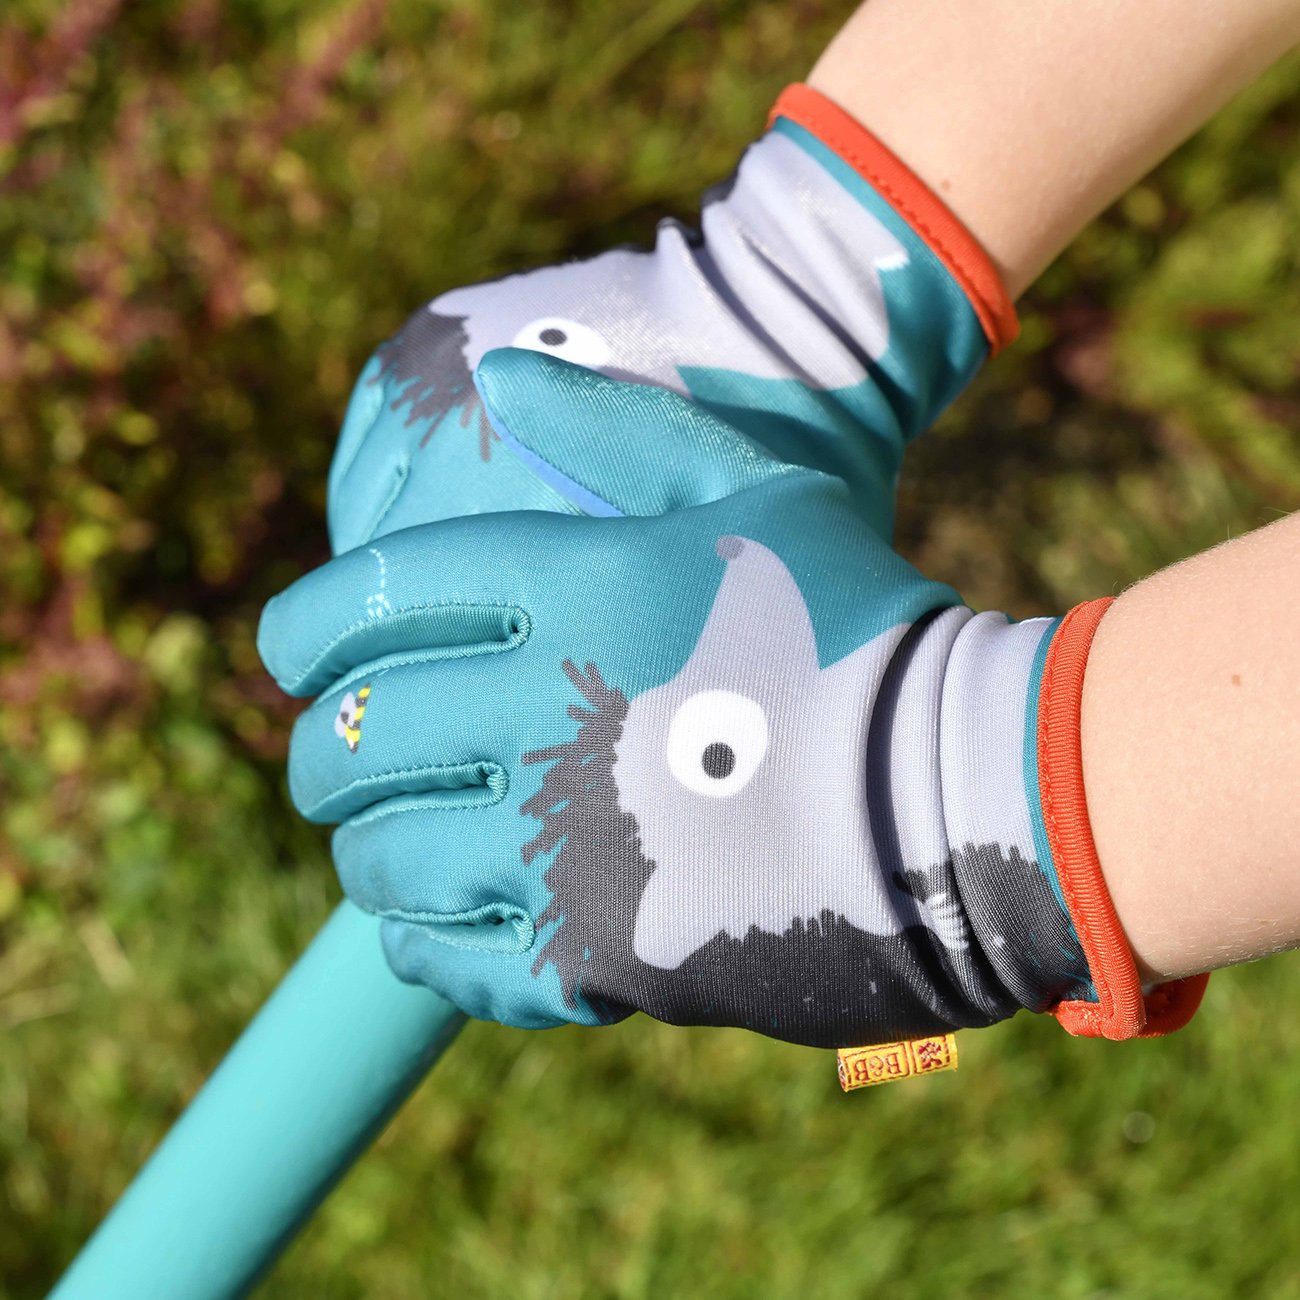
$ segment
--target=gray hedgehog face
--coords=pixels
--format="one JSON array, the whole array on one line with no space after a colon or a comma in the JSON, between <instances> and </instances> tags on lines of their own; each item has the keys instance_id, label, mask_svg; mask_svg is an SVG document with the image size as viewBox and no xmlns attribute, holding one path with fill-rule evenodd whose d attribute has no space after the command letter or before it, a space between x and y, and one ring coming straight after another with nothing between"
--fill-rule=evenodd
<instances>
[{"instance_id":1,"label":"gray hedgehog face","mask_svg":"<svg viewBox=\"0 0 1300 1300\"><path fill-rule=\"evenodd\" d=\"M603 259L545 267L445 293L432 302L428 309L436 314L464 317L466 326L465 353L470 365L492 348L515 346L535 349L567 361L597 369L609 364L613 348L600 319L599 300L592 301L602 278L596 267Z\"/></svg>"},{"instance_id":2,"label":"gray hedgehog face","mask_svg":"<svg viewBox=\"0 0 1300 1300\"><path fill-rule=\"evenodd\" d=\"M499 347L527 348L624 380L647 382L686 393L677 366L699 351L676 325L674 311L658 309L647 273L653 260L645 253L620 248L590 260L546 267L444 294L429 305L432 314L464 319L464 360L469 371L486 352Z\"/></svg>"},{"instance_id":3,"label":"gray hedgehog face","mask_svg":"<svg viewBox=\"0 0 1300 1300\"><path fill-rule=\"evenodd\" d=\"M936 1025L932 981L909 976L915 944L939 961L927 932L949 952L966 947L965 928L945 860L882 866L867 805L869 744L878 692L909 628L895 624L828 667L821 666L809 613L794 577L774 553L752 540L723 536L715 545L727 568L689 659L672 679L629 699L591 663L562 665L585 704L568 707L576 735L522 756L526 764L545 764L540 787L520 808L543 827L522 849L524 866L548 855L544 878L552 896L536 924L550 933L532 965L535 976L553 966L570 1005L582 998L601 1020L618 1019L635 1007L676 1022L743 1024L810 1042L850 1042L879 1012L877 988L898 1014L887 1023L914 1034ZM845 990L826 975L846 962L872 973Z\"/></svg>"},{"instance_id":4,"label":"gray hedgehog face","mask_svg":"<svg viewBox=\"0 0 1300 1300\"><path fill-rule=\"evenodd\" d=\"M972 841L950 853L934 787L938 689L954 632L971 612L955 608L926 623L888 627L830 666L820 665L813 625L795 578L775 554L755 541L723 536L715 545L727 568L689 658L673 678L630 699L592 663L563 662L563 670L584 701L567 709L577 734L521 758L544 766L540 787L520 808L543 826L521 851L525 868L548 857L543 879L552 894L536 925L548 934L531 967L535 977L554 967L565 999L609 1023L639 1009L673 1023L739 1024L794 1041L830 1046L863 1041L867 1032L911 1037L955 1025L991 1023L1016 1009L1076 995L1087 969L1043 871L1016 845ZM993 935L994 950L1024 953L993 975L985 956L952 965L971 945L965 906L968 897L1001 898L1013 932ZM927 810L940 813L937 835L902 840L890 819L901 810L928 823ZM912 738L890 748L902 709ZM910 634L920 628L936 636L931 650ZM910 669L921 671L919 695L907 685Z\"/></svg>"},{"instance_id":5,"label":"gray hedgehog face","mask_svg":"<svg viewBox=\"0 0 1300 1300\"><path fill-rule=\"evenodd\" d=\"M907 264L907 251L882 223L823 175L819 165L789 140L770 135L743 156L733 183L703 208L703 238L672 221L661 223L655 253L622 248L588 259L521 273L442 294L414 316L385 352L384 374L395 382L394 410L409 404L408 422L430 418L435 425L452 409L479 410L471 373L485 352L502 346L533 349L623 380L652 384L689 395L681 367L737 372L760 379L795 379L814 389L835 389L863 380L868 359L879 359L888 348L889 328L880 272ZM850 237L861 275L845 286L837 240ZM847 324L841 338L809 325L829 310L843 315ZM798 233L811 221L825 238L800 240L796 251L783 222L788 212Z\"/></svg>"},{"instance_id":6,"label":"gray hedgehog face","mask_svg":"<svg viewBox=\"0 0 1300 1300\"><path fill-rule=\"evenodd\" d=\"M814 923L827 910L872 934L898 933L905 923L873 860L864 799L868 700L898 636L885 633L828 669L820 667L812 625L794 578L773 553L755 542L724 536L717 545L727 572L692 656L675 679L632 700L617 746L613 772L620 808L635 820L642 852L653 867L636 914L632 946L638 958L655 967L673 969L719 933L742 940L752 927L779 935L801 921Z\"/></svg>"}]
</instances>

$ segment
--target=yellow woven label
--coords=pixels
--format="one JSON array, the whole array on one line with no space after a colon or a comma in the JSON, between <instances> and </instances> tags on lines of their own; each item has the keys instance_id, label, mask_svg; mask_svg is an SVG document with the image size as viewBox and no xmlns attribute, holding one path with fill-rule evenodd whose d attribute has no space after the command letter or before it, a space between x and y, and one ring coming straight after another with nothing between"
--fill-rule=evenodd
<instances>
[{"instance_id":1,"label":"yellow woven label","mask_svg":"<svg viewBox=\"0 0 1300 1300\"><path fill-rule=\"evenodd\" d=\"M958 1054L955 1036L951 1034L935 1036L863 1047L837 1049L837 1061L840 1084L845 1092L864 1087L957 1068Z\"/></svg>"}]
</instances>

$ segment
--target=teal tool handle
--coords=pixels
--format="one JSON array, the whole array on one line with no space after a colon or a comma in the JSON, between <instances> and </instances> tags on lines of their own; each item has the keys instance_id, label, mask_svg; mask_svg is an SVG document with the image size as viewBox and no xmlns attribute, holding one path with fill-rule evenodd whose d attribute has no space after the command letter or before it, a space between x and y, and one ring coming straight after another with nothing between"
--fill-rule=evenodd
<instances>
[{"instance_id":1,"label":"teal tool handle","mask_svg":"<svg viewBox=\"0 0 1300 1300\"><path fill-rule=\"evenodd\" d=\"M118 1300L165 1297L169 1300L216 1300L246 1293L442 1053L463 1023L463 1015L431 991L399 983L383 959L376 919L343 902L230 1051L52 1292L51 1300Z\"/></svg>"}]
</instances>

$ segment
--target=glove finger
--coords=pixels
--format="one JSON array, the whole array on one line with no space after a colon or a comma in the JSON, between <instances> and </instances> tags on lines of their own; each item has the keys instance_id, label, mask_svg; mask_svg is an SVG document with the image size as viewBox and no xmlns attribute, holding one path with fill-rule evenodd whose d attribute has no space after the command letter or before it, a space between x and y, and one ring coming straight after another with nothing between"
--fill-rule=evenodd
<instances>
[{"instance_id":1,"label":"glove finger","mask_svg":"<svg viewBox=\"0 0 1300 1300\"><path fill-rule=\"evenodd\" d=\"M533 472L582 513L590 516L655 515L710 502L798 470L776 459L737 430L676 393L660 387L615 381L589 369L526 349L504 348L485 353L474 374L487 417L500 438Z\"/></svg>"},{"instance_id":2,"label":"glove finger","mask_svg":"<svg viewBox=\"0 0 1300 1300\"><path fill-rule=\"evenodd\" d=\"M460 516L524 509L575 513L575 508L535 475L522 460L499 447L473 384L459 318L435 313L430 306L415 313L398 336L382 346L366 366L355 387L330 471L327 515L333 551L338 554L405 528Z\"/></svg>"},{"instance_id":3,"label":"glove finger","mask_svg":"<svg viewBox=\"0 0 1300 1300\"><path fill-rule=\"evenodd\" d=\"M475 519L454 520L404 530L378 543L350 551L302 577L265 607L258 630L258 650L267 668L283 690L295 696L314 695L349 672L388 656L417 655L424 660L499 652L523 643L530 631L521 593L538 590L541 573L520 560L535 546L546 544L549 523L574 521L535 514L494 520L490 527Z\"/></svg>"},{"instance_id":4,"label":"glove finger","mask_svg":"<svg viewBox=\"0 0 1300 1300\"><path fill-rule=\"evenodd\" d=\"M329 472L327 520L332 548L336 554L347 551L367 540L406 478L409 460L406 445L411 439L403 420L391 418L392 393L385 377L381 350L370 358L353 388ZM372 463L371 473L354 472L365 452Z\"/></svg>"},{"instance_id":5,"label":"glove finger","mask_svg":"<svg viewBox=\"0 0 1300 1300\"><path fill-rule=\"evenodd\" d=\"M613 618L612 592L620 610L657 610L664 602L663 574L674 573L673 603L678 608L707 593L714 583L715 543L726 527L702 512L685 512L670 531L651 519L597 520L534 511L446 521L410 528L343 555L310 572L268 603L259 625L258 650L267 668L285 692L303 697L400 663L460 659L515 651L544 632L551 644L562 644L568 628L616 627L628 617ZM580 662L587 656L582 642L556 656L556 666L566 655ZM758 525L767 514L765 506L751 502L748 523ZM814 489L811 474L789 484Z\"/></svg>"},{"instance_id":6,"label":"glove finger","mask_svg":"<svg viewBox=\"0 0 1300 1300\"><path fill-rule=\"evenodd\" d=\"M492 940L524 952L532 943L534 921L549 900L540 860L525 866L524 844L535 837L541 823L520 814L517 799L482 808L444 806L426 796L405 796L386 800L347 820L333 835L333 854L341 882L349 898L363 910L384 918L431 924L475 927L481 935L508 923L514 933Z\"/></svg>"},{"instance_id":7,"label":"glove finger","mask_svg":"<svg viewBox=\"0 0 1300 1300\"><path fill-rule=\"evenodd\" d=\"M572 1001L566 999L554 966L545 962L538 968L536 948L526 953L510 955L452 944L436 929L408 922L387 921L380 927L385 954L396 975L405 982L427 986L473 1017L523 1028L550 1028L566 1023L594 1025L611 1022L627 1014L625 1009L602 1008L599 1014L576 992Z\"/></svg>"},{"instance_id":8,"label":"glove finger","mask_svg":"<svg viewBox=\"0 0 1300 1300\"><path fill-rule=\"evenodd\" d=\"M406 663L362 674L318 699L295 722L289 757L289 785L294 804L309 821L341 822L378 802L403 795L429 795L444 807L488 807L504 799L528 741L526 681L487 670L480 660L464 658L438 663ZM502 711L500 700L511 700L512 711Z\"/></svg>"}]
</instances>

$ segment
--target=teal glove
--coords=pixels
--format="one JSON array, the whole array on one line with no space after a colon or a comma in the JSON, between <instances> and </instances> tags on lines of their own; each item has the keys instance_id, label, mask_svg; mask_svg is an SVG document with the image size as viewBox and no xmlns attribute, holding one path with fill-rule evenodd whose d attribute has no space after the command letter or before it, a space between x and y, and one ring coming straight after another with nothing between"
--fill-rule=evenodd
<instances>
[{"instance_id":1,"label":"teal glove","mask_svg":"<svg viewBox=\"0 0 1300 1300\"><path fill-rule=\"evenodd\" d=\"M341 823L333 847L344 889L360 907L384 918L385 951L400 978L430 986L474 1015L526 1026L610 1022L638 1009L670 1022L742 1025L790 1041L832 1046L994 1022L1016 1011L1097 996L1059 889L1040 809L1035 744L1039 679L1058 621L971 613L951 589L923 579L863 523L843 482L775 459L700 408L660 389L621 384L540 356L509 350L486 357L477 375L484 406L504 444L625 519L516 513L413 527L334 559L267 606L259 640L265 662L286 691L322 695L296 725L289 771L294 802L311 820Z\"/></svg>"},{"instance_id":2,"label":"teal glove","mask_svg":"<svg viewBox=\"0 0 1300 1300\"><path fill-rule=\"evenodd\" d=\"M687 395L786 461L835 473L849 483L858 509L881 537L891 534L894 489L903 447L963 389L989 351L1015 333L1014 313L984 253L933 195L856 122L808 87L794 86L778 102L769 131L746 152L733 178L706 196L698 234L673 221L662 223L654 250L624 249L443 294L414 313L398 335L379 349L358 380L330 475L329 520L335 551L344 551L404 527L462 515L526 508L590 514L592 504L538 465L504 452L470 379L483 352L501 346L528 347L603 373ZM651 478L663 470L662 456L638 461Z\"/></svg>"}]
</instances>

